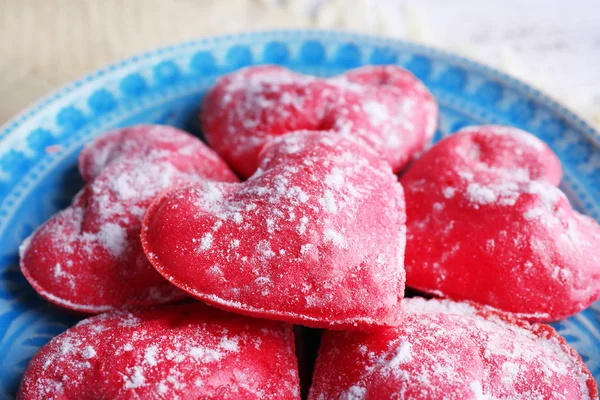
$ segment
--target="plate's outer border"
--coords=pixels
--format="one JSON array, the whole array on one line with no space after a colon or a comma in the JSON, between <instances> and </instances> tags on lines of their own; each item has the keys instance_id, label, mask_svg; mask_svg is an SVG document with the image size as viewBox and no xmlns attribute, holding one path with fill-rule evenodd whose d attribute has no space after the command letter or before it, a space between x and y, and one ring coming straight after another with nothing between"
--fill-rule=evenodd
<instances>
[{"instance_id":1,"label":"plate's outer border","mask_svg":"<svg viewBox=\"0 0 600 400\"><path fill-rule=\"evenodd\" d=\"M535 89L498 71L458 56L403 41L341 32L319 31L272 31L220 36L193 41L156 50L116 63L85 76L42 100L0 128L0 240L7 235L6 229L20 203L44 177L44 173L60 162L64 155L76 151L87 140L102 131L104 126L117 124L136 112L165 100L204 89L219 75L244 66L261 63L281 64L304 72L339 71L366 64L397 64L407 67L427 84L444 107L469 115L470 120L509 124L532 132L549 144L562 160L565 172L564 189L577 201L574 205L600 221L600 134L576 115ZM0 378L10 369L2 358L4 346L19 346L18 342L6 342L8 332L15 341L19 314L14 311L14 290L5 279L7 270L13 275L14 264L9 268L5 260L12 259L15 249L0 248ZM587 346L600 347L600 308L598 304L568 321L556 325L572 344L585 340ZM445 135L465 125L459 117L443 120L438 134ZM598 379L600 375L600 361L583 355ZM12 392L14 388L0 383L0 395ZM61 152L49 153L50 145L59 145ZM582 338L581 330L585 330L587 336ZM596 348L592 354L600 354Z\"/></svg>"}]
</instances>

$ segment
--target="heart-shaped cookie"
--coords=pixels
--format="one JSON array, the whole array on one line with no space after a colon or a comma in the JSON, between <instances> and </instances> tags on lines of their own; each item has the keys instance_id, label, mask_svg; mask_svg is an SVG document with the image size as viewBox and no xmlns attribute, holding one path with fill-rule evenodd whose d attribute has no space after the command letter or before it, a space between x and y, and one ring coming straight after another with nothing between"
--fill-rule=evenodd
<instances>
[{"instance_id":1,"label":"heart-shaped cookie","mask_svg":"<svg viewBox=\"0 0 600 400\"><path fill-rule=\"evenodd\" d=\"M405 241L405 214L402 188L386 162L356 141L331 132L310 132L300 131L280 137L266 146L260 157L260 167L252 177L241 183L204 182L168 192L155 200L144 218L141 238L146 255L157 270L176 286L207 303L239 313L318 327L342 328L398 325L401 316L400 301L404 291L403 257Z\"/></svg>"},{"instance_id":2,"label":"heart-shaped cookie","mask_svg":"<svg viewBox=\"0 0 600 400\"><path fill-rule=\"evenodd\" d=\"M184 297L183 293L172 286L155 271L145 257L139 239L141 219L153 199L159 192L172 186L205 180L238 181L234 175L217 155L196 138L173 127L142 125L106 133L87 146L80 155L80 172L87 184L75 197L70 207L58 213L29 237L21 247L21 271L40 295L58 305L81 312L96 313L126 305L147 305L167 302Z\"/></svg>"},{"instance_id":3,"label":"heart-shaped cookie","mask_svg":"<svg viewBox=\"0 0 600 400\"><path fill-rule=\"evenodd\" d=\"M84 320L43 347L28 364L17 396L19 400L84 399L199 399L210 400L233 399L300 399L297 363L294 351L294 339L291 327L281 323L241 317L195 303L128 312L116 311Z\"/></svg>"},{"instance_id":4,"label":"heart-shaped cookie","mask_svg":"<svg viewBox=\"0 0 600 400\"><path fill-rule=\"evenodd\" d=\"M259 153L265 143L280 135L297 130L333 130L341 134L355 136L371 147L389 162L396 173L430 142L437 127L438 109L435 100L422 83L408 71L396 66L372 66L356 69L335 77L327 79L298 74L282 67L272 66L258 66L244 69L221 78L216 85L206 96L203 102L201 116L202 127L206 138L213 148L237 171L244 177L250 176L257 168Z\"/></svg>"},{"instance_id":5,"label":"heart-shaped cookie","mask_svg":"<svg viewBox=\"0 0 600 400\"><path fill-rule=\"evenodd\" d=\"M577 353L548 325L527 323L514 319L509 315L446 300L428 300L414 298L403 300L405 315L402 325L396 328L374 332L324 332L308 400L333 399L389 400L428 399L468 400L491 399L597 399L598 393L594 379Z\"/></svg>"},{"instance_id":6,"label":"heart-shaped cookie","mask_svg":"<svg viewBox=\"0 0 600 400\"><path fill-rule=\"evenodd\" d=\"M480 126L466 129L439 142L411 166L401 179L406 193L407 213L407 240L406 265L408 286L431 294L474 301L517 314L526 319L548 321L562 319L583 310L600 296L600 228L594 220L573 210L564 194L557 188L561 175L560 162L548 147L532 135L517 129L497 126Z\"/></svg>"}]
</instances>

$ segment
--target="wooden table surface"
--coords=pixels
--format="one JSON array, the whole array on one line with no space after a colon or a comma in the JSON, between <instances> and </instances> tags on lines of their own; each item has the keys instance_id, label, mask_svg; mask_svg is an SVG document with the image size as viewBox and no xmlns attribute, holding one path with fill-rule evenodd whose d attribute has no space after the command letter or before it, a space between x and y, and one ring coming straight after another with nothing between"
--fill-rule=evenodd
<instances>
[{"instance_id":1,"label":"wooden table surface","mask_svg":"<svg viewBox=\"0 0 600 400\"><path fill-rule=\"evenodd\" d=\"M311 27L343 29L402 38L457 52L503 70L538 87L599 127L600 121L600 0L559 1L555 0L505 0L501 1L455 0L172 0L0 0L0 37L2 41L0 63L0 123L4 122L32 102L63 84L107 63L154 47L208 35L258 29Z\"/></svg>"}]
</instances>

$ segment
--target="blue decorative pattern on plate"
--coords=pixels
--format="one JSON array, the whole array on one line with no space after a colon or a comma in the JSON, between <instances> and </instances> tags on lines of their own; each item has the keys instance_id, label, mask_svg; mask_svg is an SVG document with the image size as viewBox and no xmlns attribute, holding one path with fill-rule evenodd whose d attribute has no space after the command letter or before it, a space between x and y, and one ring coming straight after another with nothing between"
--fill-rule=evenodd
<instances>
[{"instance_id":1,"label":"blue decorative pattern on plate","mask_svg":"<svg viewBox=\"0 0 600 400\"><path fill-rule=\"evenodd\" d=\"M576 208L600 220L600 135L574 115L535 90L501 73L459 57L400 41L333 32L284 31L217 37L164 48L117 63L95 72L43 100L3 127L0 133L0 398L13 398L27 360L45 343L77 320L53 308L39 298L22 277L18 267L18 247L22 240L51 215L68 204L72 196L82 185L76 169L76 158L83 144L105 130L142 122L171 124L197 133L195 117L200 99L218 76L244 66L265 63L281 64L303 73L328 76L365 64L398 64L414 72L432 91L440 104L441 118L437 139L468 125L488 123L512 125L532 132L549 144L561 159L565 170L563 188ZM587 310L554 326L581 355L596 379L600 379L600 301Z\"/></svg>"}]
</instances>

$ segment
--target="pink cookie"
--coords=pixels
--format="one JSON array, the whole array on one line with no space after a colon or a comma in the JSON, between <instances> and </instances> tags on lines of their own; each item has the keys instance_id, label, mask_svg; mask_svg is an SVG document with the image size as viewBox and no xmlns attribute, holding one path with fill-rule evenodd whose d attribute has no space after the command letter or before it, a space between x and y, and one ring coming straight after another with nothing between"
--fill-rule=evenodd
<instances>
[{"instance_id":1,"label":"pink cookie","mask_svg":"<svg viewBox=\"0 0 600 400\"><path fill-rule=\"evenodd\" d=\"M594 379L576 352L549 325L531 324L516 320L508 315L445 300L428 300L415 298L403 300L405 319L400 327L371 333L361 332L324 332L308 400L351 399L371 400L434 399L463 400L496 399L529 399L552 400L559 399L582 400L597 399L598 393Z\"/></svg>"},{"instance_id":2,"label":"pink cookie","mask_svg":"<svg viewBox=\"0 0 600 400\"><path fill-rule=\"evenodd\" d=\"M297 130L333 130L344 135L353 135L377 151L397 172L430 142L437 127L438 109L435 100L422 83L408 71L396 66L373 66L356 69L332 78L326 79L295 73L282 67L272 66L258 66L240 70L220 79L204 100L201 121L206 138L213 148L237 171L246 178L257 169L259 153L265 143L280 135Z\"/></svg>"},{"instance_id":3,"label":"pink cookie","mask_svg":"<svg viewBox=\"0 0 600 400\"><path fill-rule=\"evenodd\" d=\"M36 354L27 367L17 396L17 400L118 399L201 399L205 400L238 399L300 399L297 365L294 349L293 333L290 326L270 321L254 320L230 314L197 303L128 312L116 311L84 320L46 345Z\"/></svg>"},{"instance_id":4,"label":"pink cookie","mask_svg":"<svg viewBox=\"0 0 600 400\"><path fill-rule=\"evenodd\" d=\"M216 154L196 138L175 128L164 126L141 125L105 133L81 151L79 162L80 172L87 184L75 197L71 206L55 215L24 242L21 248L21 271L40 295L55 304L81 312L96 313L128 305L147 305L167 302L182 298L184 294L172 286L153 269L142 251L139 235L142 217L153 199L159 192L174 185L207 180L236 181L236 177Z\"/></svg>"},{"instance_id":5,"label":"pink cookie","mask_svg":"<svg viewBox=\"0 0 600 400\"><path fill-rule=\"evenodd\" d=\"M562 319L583 310L600 296L600 228L594 220L574 211L563 193L556 186L560 183L561 170L559 161L549 148L534 136L514 128L495 126L480 126L466 129L441 141L414 163L401 179L406 193L408 233L406 259L407 285L422 291L459 300L470 300L514 313L529 320L549 321Z\"/></svg>"},{"instance_id":6,"label":"pink cookie","mask_svg":"<svg viewBox=\"0 0 600 400\"><path fill-rule=\"evenodd\" d=\"M404 291L403 259L405 240L405 213L402 188L388 165L373 152L355 141L330 132L304 132L300 131L279 138L266 147L260 157L259 170L244 183L227 183L205 182L174 190L158 198L149 209L143 221L142 242L146 254L156 269L173 284L205 302L229 310L252 316L275 319L318 327L366 329L371 326L396 326L401 318L400 300Z\"/></svg>"}]
</instances>

